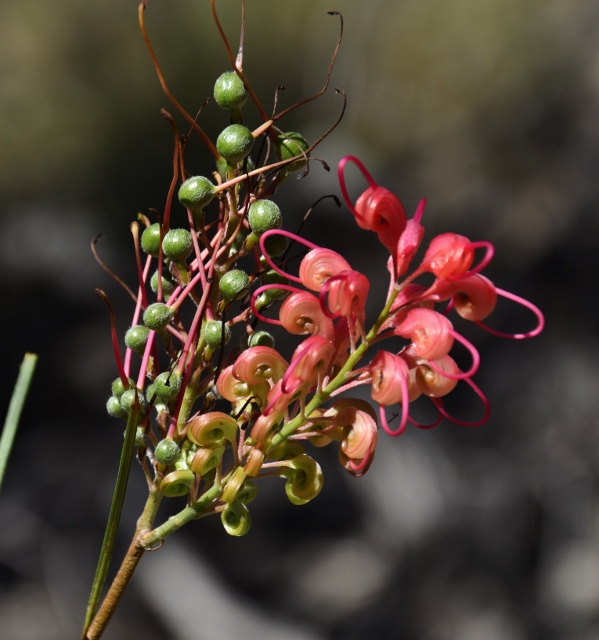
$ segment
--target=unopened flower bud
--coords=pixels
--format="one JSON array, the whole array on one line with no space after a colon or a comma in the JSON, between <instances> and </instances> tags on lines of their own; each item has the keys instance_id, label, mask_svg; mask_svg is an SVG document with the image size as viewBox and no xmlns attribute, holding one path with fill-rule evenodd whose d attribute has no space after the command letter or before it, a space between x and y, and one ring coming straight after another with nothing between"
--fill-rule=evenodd
<instances>
[{"instance_id":1,"label":"unopened flower bud","mask_svg":"<svg viewBox=\"0 0 599 640\"><path fill-rule=\"evenodd\" d=\"M162 289L163 295L168 296L173 292L176 286L174 282L170 278L169 272L164 269L162 271ZM158 292L158 271L155 271L152 277L151 276L150 285L152 290L156 295Z\"/></svg>"},{"instance_id":2,"label":"unopened flower bud","mask_svg":"<svg viewBox=\"0 0 599 640\"><path fill-rule=\"evenodd\" d=\"M282 217L280 209L276 203L270 200L264 199L260 199L251 204L248 214L248 221L251 229L255 234L260 235L266 231L272 229L277 229L281 227L282 223Z\"/></svg>"},{"instance_id":3,"label":"unopened flower bud","mask_svg":"<svg viewBox=\"0 0 599 640\"><path fill-rule=\"evenodd\" d=\"M143 315L143 321L147 328L152 330L159 331L165 328L168 324L173 316L174 310L167 305L162 303L155 303L148 306Z\"/></svg>"},{"instance_id":4,"label":"unopened flower bud","mask_svg":"<svg viewBox=\"0 0 599 640\"><path fill-rule=\"evenodd\" d=\"M122 408L119 397L112 395L108 400L106 404L106 408L109 415L113 417L122 418L127 418L127 412Z\"/></svg>"},{"instance_id":5,"label":"unopened flower bud","mask_svg":"<svg viewBox=\"0 0 599 640\"><path fill-rule=\"evenodd\" d=\"M274 348L275 340L273 336L269 333L265 331L258 331L251 334L248 338L248 347L263 346Z\"/></svg>"},{"instance_id":6,"label":"unopened flower bud","mask_svg":"<svg viewBox=\"0 0 599 640\"><path fill-rule=\"evenodd\" d=\"M165 438L158 443L154 453L157 461L161 463L161 464L170 465L174 464L177 460L180 454L179 448L176 442L169 438Z\"/></svg>"},{"instance_id":7,"label":"unopened flower bud","mask_svg":"<svg viewBox=\"0 0 599 640\"><path fill-rule=\"evenodd\" d=\"M147 254L153 257L158 257L160 244L160 226L158 223L154 223L144 230L141 237L141 246L143 251Z\"/></svg>"},{"instance_id":8,"label":"unopened flower bud","mask_svg":"<svg viewBox=\"0 0 599 640\"><path fill-rule=\"evenodd\" d=\"M202 176L197 176L187 179L181 186L178 193L178 197L181 204L188 209L197 214L201 213L204 207L213 199L216 194L216 186L206 178Z\"/></svg>"},{"instance_id":9,"label":"unopened flower bud","mask_svg":"<svg viewBox=\"0 0 599 640\"><path fill-rule=\"evenodd\" d=\"M217 320L213 320L206 323L204 330L204 337L207 344L214 349L221 347L221 345L228 343L231 336L231 331L229 326Z\"/></svg>"},{"instance_id":10,"label":"unopened flower bud","mask_svg":"<svg viewBox=\"0 0 599 640\"><path fill-rule=\"evenodd\" d=\"M127 347L140 354L144 352L147 342L150 330L147 326L141 325L135 325L128 330L125 335L125 344Z\"/></svg>"},{"instance_id":11,"label":"unopened flower bud","mask_svg":"<svg viewBox=\"0 0 599 640\"><path fill-rule=\"evenodd\" d=\"M221 108L236 112L238 112L244 104L247 98L248 93L242 81L234 71L230 71L222 74L217 80L214 86L214 98L216 102Z\"/></svg>"},{"instance_id":12,"label":"unopened flower bud","mask_svg":"<svg viewBox=\"0 0 599 640\"><path fill-rule=\"evenodd\" d=\"M182 384L182 378L180 373L167 371L158 375L154 381L154 392L159 399L166 403L167 403L177 398Z\"/></svg>"},{"instance_id":13,"label":"unopened flower bud","mask_svg":"<svg viewBox=\"0 0 599 640\"><path fill-rule=\"evenodd\" d=\"M279 135L276 144L276 153L280 160L287 160L299 156L305 153L309 146L305 138L296 132L289 132L284 134ZM305 157L301 157L283 168L284 173L287 174L304 169L306 165Z\"/></svg>"},{"instance_id":14,"label":"unopened flower bud","mask_svg":"<svg viewBox=\"0 0 599 640\"><path fill-rule=\"evenodd\" d=\"M245 126L238 124L233 124L223 130L217 139L216 146L219 153L224 158L231 164L236 164L249 155L254 143L254 138L251 131Z\"/></svg>"},{"instance_id":15,"label":"unopened flower bud","mask_svg":"<svg viewBox=\"0 0 599 640\"><path fill-rule=\"evenodd\" d=\"M243 271L235 269L224 274L219 283L219 287L224 299L228 301L232 301L244 295L249 290L250 282L248 275Z\"/></svg>"},{"instance_id":16,"label":"unopened flower bud","mask_svg":"<svg viewBox=\"0 0 599 640\"><path fill-rule=\"evenodd\" d=\"M191 233L185 229L170 229L164 237L162 245L164 255L169 258L175 261L182 261L190 255L193 249Z\"/></svg>"}]
</instances>

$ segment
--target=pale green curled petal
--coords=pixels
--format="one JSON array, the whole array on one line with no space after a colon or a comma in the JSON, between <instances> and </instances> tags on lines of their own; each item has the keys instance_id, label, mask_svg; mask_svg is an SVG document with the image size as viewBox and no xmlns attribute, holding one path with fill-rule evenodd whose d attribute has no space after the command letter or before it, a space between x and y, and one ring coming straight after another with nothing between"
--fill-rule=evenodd
<instances>
[{"instance_id":1,"label":"pale green curled petal","mask_svg":"<svg viewBox=\"0 0 599 640\"><path fill-rule=\"evenodd\" d=\"M306 454L302 454L289 461L289 466L282 471L282 475L287 478L285 489L288 498L293 504L300 505L305 504L317 496L321 491L323 484L323 477L321 467L316 461Z\"/></svg>"},{"instance_id":2,"label":"pale green curled petal","mask_svg":"<svg viewBox=\"0 0 599 640\"><path fill-rule=\"evenodd\" d=\"M257 494L257 486L255 482L251 478L247 478L244 482L236 497L236 500L244 504L248 504L252 502L255 498Z\"/></svg>"},{"instance_id":3,"label":"pale green curled petal","mask_svg":"<svg viewBox=\"0 0 599 640\"><path fill-rule=\"evenodd\" d=\"M200 476L204 476L219 465L224 453L224 447L218 444L214 444L209 446L199 448L190 462L190 469L196 474Z\"/></svg>"},{"instance_id":4,"label":"pale green curled petal","mask_svg":"<svg viewBox=\"0 0 599 640\"><path fill-rule=\"evenodd\" d=\"M237 499L227 506L225 510L221 514L221 519L224 529L229 535L236 536L243 536L249 531L251 524L251 519L249 511L245 505Z\"/></svg>"},{"instance_id":5,"label":"pale green curled petal","mask_svg":"<svg viewBox=\"0 0 599 640\"><path fill-rule=\"evenodd\" d=\"M187 494L189 490L193 485L195 480L195 474L190 470L176 470L166 475L161 482L160 487L160 491L167 497L172 497L183 496Z\"/></svg>"},{"instance_id":6,"label":"pale green curled petal","mask_svg":"<svg viewBox=\"0 0 599 640\"><path fill-rule=\"evenodd\" d=\"M201 446L205 446L221 442L226 439L231 442L235 441L238 429L238 424L229 414L216 411L196 416L190 420L188 424L187 437L193 442Z\"/></svg>"}]
</instances>

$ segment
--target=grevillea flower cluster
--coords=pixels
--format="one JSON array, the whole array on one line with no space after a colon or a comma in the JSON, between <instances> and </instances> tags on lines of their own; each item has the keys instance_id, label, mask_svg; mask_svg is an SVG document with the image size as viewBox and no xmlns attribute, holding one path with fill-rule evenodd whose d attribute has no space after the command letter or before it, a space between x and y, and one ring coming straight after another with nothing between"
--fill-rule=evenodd
<instances>
[{"instance_id":1,"label":"grevillea flower cluster","mask_svg":"<svg viewBox=\"0 0 599 640\"><path fill-rule=\"evenodd\" d=\"M131 326L124 336L126 351L121 360L118 337L112 330L119 373L107 404L109 415L135 422L135 447L155 503L162 497L183 499L185 506L177 516L153 529L153 516L139 532L134 545L141 550L154 548L187 521L217 513L227 533L240 537L251 527L249 506L263 477L281 477L288 500L300 506L320 494L324 478L314 448L336 445L341 466L353 476L363 476L375 459L379 436L400 436L408 425L431 429L445 419L472 427L483 423L489 416L489 404L474 380L480 361L478 350L455 329L451 316L457 316L499 336L521 339L537 335L543 328L543 315L534 305L495 286L482 272L493 257L493 244L449 232L433 237L422 248L424 199L409 220L397 195L377 184L361 161L350 155L340 161L338 171L341 192L358 233L376 232L387 260L388 291L385 304L372 327L365 324L370 280L351 266L352 259L306 239L283 228L284 216L274 198L292 174L307 175L315 146L298 133L278 128L291 107L268 117L244 73L242 52L234 59L212 3L214 17L225 43L231 66L214 84L214 100L228 115L228 122L214 143L194 118L187 114L169 92L145 32L141 2L140 23L165 92L213 156L216 170L209 176L196 175L183 159L188 136L180 137L169 113L162 112L175 129L174 175L163 213L155 221L142 216L133 225L139 280ZM509 336L492 329L487 323L499 296L526 306L531 312L531 330ZM460 383L470 386L482 407L480 420L468 424L447 413L442 400ZM432 423L422 424L411 415L411 403L421 396L429 398L438 416ZM346 187L346 165L356 165L368 185L354 203ZM268 327L279 324L298 341L292 354L280 352ZM249 97L261 119L250 126L242 111ZM451 355L457 342L469 357L469 364L461 369ZM357 386L363 386L371 401L351 397ZM291 249L302 261L288 261Z\"/></svg>"}]
</instances>

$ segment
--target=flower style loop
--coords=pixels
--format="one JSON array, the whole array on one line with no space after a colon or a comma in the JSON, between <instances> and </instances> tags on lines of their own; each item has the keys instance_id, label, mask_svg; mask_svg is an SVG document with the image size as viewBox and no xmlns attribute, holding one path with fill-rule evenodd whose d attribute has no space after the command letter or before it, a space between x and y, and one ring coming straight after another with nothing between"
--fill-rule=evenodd
<instances>
[{"instance_id":1,"label":"flower style loop","mask_svg":"<svg viewBox=\"0 0 599 640\"><path fill-rule=\"evenodd\" d=\"M279 316L282 326L290 333L297 335L319 335L328 340L332 340L335 332L332 320L325 313L322 308L320 299L308 292L297 292L288 297L281 305Z\"/></svg>"},{"instance_id":2,"label":"flower style loop","mask_svg":"<svg viewBox=\"0 0 599 640\"><path fill-rule=\"evenodd\" d=\"M332 250L319 247L308 252L302 260L299 269L299 278L304 286L314 291L319 291L325 282L330 278L344 271L351 271L351 267L347 261L338 253Z\"/></svg>"}]
</instances>

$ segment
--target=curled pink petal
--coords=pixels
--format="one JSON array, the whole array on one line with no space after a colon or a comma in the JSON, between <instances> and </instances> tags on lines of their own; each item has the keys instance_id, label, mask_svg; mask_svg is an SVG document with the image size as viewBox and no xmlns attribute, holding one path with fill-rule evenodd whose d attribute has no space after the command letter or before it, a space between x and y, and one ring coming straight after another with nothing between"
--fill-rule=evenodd
<instances>
[{"instance_id":1,"label":"curled pink petal","mask_svg":"<svg viewBox=\"0 0 599 640\"><path fill-rule=\"evenodd\" d=\"M537 318L537 326L531 331L524 333L509 334L497 331L480 322L475 323L490 333L499 337L518 340L530 338L538 335L543 331L545 323L544 315L537 306L521 297L496 287L496 293L501 296L511 300L531 310Z\"/></svg>"},{"instance_id":2,"label":"curled pink petal","mask_svg":"<svg viewBox=\"0 0 599 640\"><path fill-rule=\"evenodd\" d=\"M255 396L263 402L270 388L268 382L263 382L256 385L248 385L246 382L239 380L233 376L233 365L222 370L220 375L216 382L216 389L221 396L231 402L236 402Z\"/></svg>"},{"instance_id":3,"label":"curled pink petal","mask_svg":"<svg viewBox=\"0 0 599 640\"><path fill-rule=\"evenodd\" d=\"M390 405L402 402L405 397L407 406L408 402L408 383L409 369L405 360L401 357L386 351L379 351L367 367L371 375L371 396L374 401L384 405Z\"/></svg>"},{"instance_id":4,"label":"curled pink petal","mask_svg":"<svg viewBox=\"0 0 599 640\"><path fill-rule=\"evenodd\" d=\"M465 278L455 281L444 281L436 291L441 300L451 297L451 308L455 308L456 312L466 320L479 321L489 316L495 308L497 300L496 288L490 280L479 274L472 274Z\"/></svg>"},{"instance_id":5,"label":"curled pink petal","mask_svg":"<svg viewBox=\"0 0 599 640\"><path fill-rule=\"evenodd\" d=\"M308 292L303 291L295 293L285 299L281 306L279 313L280 322L287 331L295 335L320 335L328 340L332 340L335 332L333 322L325 313L322 308L319 298Z\"/></svg>"},{"instance_id":6,"label":"curled pink petal","mask_svg":"<svg viewBox=\"0 0 599 640\"><path fill-rule=\"evenodd\" d=\"M432 309L422 308L414 308L409 311L404 321L393 332L412 341L414 355L429 360L434 360L445 356L450 350L453 344L454 334L451 322L445 317Z\"/></svg>"},{"instance_id":7,"label":"curled pink petal","mask_svg":"<svg viewBox=\"0 0 599 640\"><path fill-rule=\"evenodd\" d=\"M346 156L339 162L338 173L342 194L348 206L354 215L358 224L362 228L375 231L383 244L394 256L399 238L406 226L406 215L403 206L397 197L386 189L377 185L361 161L353 156ZM345 185L344 168L348 161L353 162L361 171L369 183L369 187L363 192L356 202L355 207L351 202Z\"/></svg>"},{"instance_id":8,"label":"curled pink petal","mask_svg":"<svg viewBox=\"0 0 599 640\"><path fill-rule=\"evenodd\" d=\"M283 393L294 393L301 384L308 383L311 387L317 380L319 375L325 373L328 369L335 351L335 348L332 342L320 336L315 335L308 338L298 346L284 375L282 381L281 389Z\"/></svg>"},{"instance_id":9,"label":"curled pink petal","mask_svg":"<svg viewBox=\"0 0 599 640\"><path fill-rule=\"evenodd\" d=\"M320 292L320 301L323 309L327 316L333 318L338 316L349 317L353 314L363 314L365 310L365 306L370 284L366 276L356 271L344 271L328 279L323 285ZM328 296L327 303L324 302Z\"/></svg>"},{"instance_id":10,"label":"curled pink petal","mask_svg":"<svg viewBox=\"0 0 599 640\"><path fill-rule=\"evenodd\" d=\"M424 270L434 273L437 277L442 278L458 277L466 273L472 264L474 257L474 250L469 239L464 236L452 233L444 233L434 238L430 243L429 248L425 254L421 267Z\"/></svg>"},{"instance_id":11,"label":"curled pink petal","mask_svg":"<svg viewBox=\"0 0 599 640\"><path fill-rule=\"evenodd\" d=\"M432 367L430 361L420 360L416 369L416 381L423 394L433 398L441 397L451 392L457 384L458 380L455 376L460 371L454 360L448 354L435 362L435 367Z\"/></svg>"},{"instance_id":12,"label":"curled pink petal","mask_svg":"<svg viewBox=\"0 0 599 640\"><path fill-rule=\"evenodd\" d=\"M288 366L286 361L275 349L265 346L255 346L249 348L241 353L232 367L232 375L236 378L250 385L255 385L268 380L275 382L281 379Z\"/></svg>"},{"instance_id":13,"label":"curled pink petal","mask_svg":"<svg viewBox=\"0 0 599 640\"><path fill-rule=\"evenodd\" d=\"M324 283L331 277L336 275L343 271L351 271L351 267L347 261L339 254L332 250L319 247L308 252L302 260L299 269L299 278L305 287L314 291L319 291Z\"/></svg>"}]
</instances>

